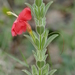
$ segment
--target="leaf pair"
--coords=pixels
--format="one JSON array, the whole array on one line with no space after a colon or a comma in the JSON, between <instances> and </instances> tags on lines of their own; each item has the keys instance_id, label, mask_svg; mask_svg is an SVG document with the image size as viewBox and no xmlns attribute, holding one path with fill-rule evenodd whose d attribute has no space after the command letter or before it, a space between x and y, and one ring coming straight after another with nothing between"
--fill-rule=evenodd
<instances>
[{"instance_id":1,"label":"leaf pair","mask_svg":"<svg viewBox=\"0 0 75 75\"><path fill-rule=\"evenodd\" d=\"M36 0L34 5L33 5L33 7L29 4L28 3L25 3L27 6L30 7L31 11L34 17L36 15L37 18L41 14L41 15L43 15L43 18L46 14L51 4L53 3L53 1L50 1L45 7L44 3L42 2L42 0ZM40 9L39 10L38 9L36 9L36 7L39 8L40 5ZM36 14L34 15L34 14ZM36 5L37 5L37 6ZM42 6L42 7L41 6ZM40 11L39 11L40 10ZM40 13L40 14L39 14ZM41 13L42 13L42 14ZM44 14L43 13L44 13ZM38 14L39 14L39 15Z\"/></svg>"},{"instance_id":2,"label":"leaf pair","mask_svg":"<svg viewBox=\"0 0 75 75\"><path fill-rule=\"evenodd\" d=\"M58 70L54 69L49 72L49 65L47 63L39 72L35 65L34 65L30 68L32 68L32 74L28 71L26 70L21 70L24 72L28 75L40 75L38 74L41 73L41 75L52 75Z\"/></svg>"}]
</instances>

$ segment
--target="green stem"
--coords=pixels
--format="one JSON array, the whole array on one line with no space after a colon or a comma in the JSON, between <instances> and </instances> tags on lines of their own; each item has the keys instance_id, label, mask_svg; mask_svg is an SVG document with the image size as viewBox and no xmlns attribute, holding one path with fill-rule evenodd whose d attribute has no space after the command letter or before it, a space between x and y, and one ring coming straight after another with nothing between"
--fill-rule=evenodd
<instances>
[{"instance_id":1,"label":"green stem","mask_svg":"<svg viewBox=\"0 0 75 75\"><path fill-rule=\"evenodd\" d=\"M41 49L41 34L40 36L40 51Z\"/></svg>"},{"instance_id":2,"label":"green stem","mask_svg":"<svg viewBox=\"0 0 75 75\"><path fill-rule=\"evenodd\" d=\"M41 69L39 69L39 75L41 75Z\"/></svg>"}]
</instances>

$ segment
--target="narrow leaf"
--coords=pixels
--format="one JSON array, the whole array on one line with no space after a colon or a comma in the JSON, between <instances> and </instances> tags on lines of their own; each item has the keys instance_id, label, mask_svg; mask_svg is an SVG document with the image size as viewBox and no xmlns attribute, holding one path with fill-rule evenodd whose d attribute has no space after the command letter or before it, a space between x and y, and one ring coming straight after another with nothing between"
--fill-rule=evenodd
<instances>
[{"instance_id":1,"label":"narrow leaf","mask_svg":"<svg viewBox=\"0 0 75 75\"><path fill-rule=\"evenodd\" d=\"M38 38L34 39L37 41L35 43L39 49L39 42Z\"/></svg>"},{"instance_id":2,"label":"narrow leaf","mask_svg":"<svg viewBox=\"0 0 75 75\"><path fill-rule=\"evenodd\" d=\"M50 6L53 2L54 1L51 1L46 5L45 10L45 14L46 14Z\"/></svg>"},{"instance_id":3,"label":"narrow leaf","mask_svg":"<svg viewBox=\"0 0 75 75\"><path fill-rule=\"evenodd\" d=\"M47 53L44 57L44 59L45 61L48 55Z\"/></svg>"},{"instance_id":4,"label":"narrow leaf","mask_svg":"<svg viewBox=\"0 0 75 75\"><path fill-rule=\"evenodd\" d=\"M36 49L37 49L37 48L34 43L32 39L31 40L31 36L27 35L24 35L26 38L30 40L30 41Z\"/></svg>"},{"instance_id":5,"label":"narrow leaf","mask_svg":"<svg viewBox=\"0 0 75 75\"><path fill-rule=\"evenodd\" d=\"M28 64L26 59L21 50L19 50L26 64Z\"/></svg>"},{"instance_id":6,"label":"narrow leaf","mask_svg":"<svg viewBox=\"0 0 75 75\"><path fill-rule=\"evenodd\" d=\"M44 47L45 48L55 39L58 35L59 34L54 34L52 35L48 38Z\"/></svg>"},{"instance_id":7,"label":"narrow leaf","mask_svg":"<svg viewBox=\"0 0 75 75\"><path fill-rule=\"evenodd\" d=\"M38 38L38 37L37 33L33 31L34 36Z\"/></svg>"},{"instance_id":8,"label":"narrow leaf","mask_svg":"<svg viewBox=\"0 0 75 75\"><path fill-rule=\"evenodd\" d=\"M41 10L40 14L42 18L43 17L46 15L44 15L45 9L45 4L43 2L40 8Z\"/></svg>"},{"instance_id":9,"label":"narrow leaf","mask_svg":"<svg viewBox=\"0 0 75 75\"><path fill-rule=\"evenodd\" d=\"M25 63L21 61L13 56L8 54L8 56L14 59L14 60L27 67L28 67L30 66Z\"/></svg>"},{"instance_id":10,"label":"narrow leaf","mask_svg":"<svg viewBox=\"0 0 75 75\"><path fill-rule=\"evenodd\" d=\"M32 68L32 75L38 75L38 73L37 69L35 65L34 65L30 68Z\"/></svg>"},{"instance_id":11,"label":"narrow leaf","mask_svg":"<svg viewBox=\"0 0 75 75\"><path fill-rule=\"evenodd\" d=\"M42 71L42 73L43 75L47 75L47 74L49 70L49 64L46 64Z\"/></svg>"},{"instance_id":12,"label":"narrow leaf","mask_svg":"<svg viewBox=\"0 0 75 75\"><path fill-rule=\"evenodd\" d=\"M32 6L28 3L24 3L29 7L32 11Z\"/></svg>"},{"instance_id":13,"label":"narrow leaf","mask_svg":"<svg viewBox=\"0 0 75 75\"><path fill-rule=\"evenodd\" d=\"M24 72L28 75L32 75L31 74L30 72L26 70L21 70Z\"/></svg>"},{"instance_id":14,"label":"narrow leaf","mask_svg":"<svg viewBox=\"0 0 75 75\"><path fill-rule=\"evenodd\" d=\"M35 14L38 19L39 17L39 16L37 8L34 8Z\"/></svg>"},{"instance_id":15,"label":"narrow leaf","mask_svg":"<svg viewBox=\"0 0 75 75\"><path fill-rule=\"evenodd\" d=\"M49 75L53 75L57 70L55 68L53 71L52 69L49 73Z\"/></svg>"},{"instance_id":16,"label":"narrow leaf","mask_svg":"<svg viewBox=\"0 0 75 75\"><path fill-rule=\"evenodd\" d=\"M43 36L41 43L42 49L44 47L45 43L45 37Z\"/></svg>"},{"instance_id":17,"label":"narrow leaf","mask_svg":"<svg viewBox=\"0 0 75 75\"><path fill-rule=\"evenodd\" d=\"M35 51L34 50L32 51L36 60L37 60L37 55Z\"/></svg>"}]
</instances>

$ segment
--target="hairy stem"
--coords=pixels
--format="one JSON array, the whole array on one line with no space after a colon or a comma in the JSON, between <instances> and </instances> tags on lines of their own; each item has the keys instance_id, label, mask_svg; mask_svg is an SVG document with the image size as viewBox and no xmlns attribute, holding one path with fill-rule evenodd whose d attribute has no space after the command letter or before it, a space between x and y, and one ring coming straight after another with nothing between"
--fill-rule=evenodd
<instances>
[{"instance_id":1,"label":"hairy stem","mask_svg":"<svg viewBox=\"0 0 75 75\"><path fill-rule=\"evenodd\" d=\"M40 51L41 49L41 38L42 40L41 35L39 35L40 39Z\"/></svg>"}]
</instances>

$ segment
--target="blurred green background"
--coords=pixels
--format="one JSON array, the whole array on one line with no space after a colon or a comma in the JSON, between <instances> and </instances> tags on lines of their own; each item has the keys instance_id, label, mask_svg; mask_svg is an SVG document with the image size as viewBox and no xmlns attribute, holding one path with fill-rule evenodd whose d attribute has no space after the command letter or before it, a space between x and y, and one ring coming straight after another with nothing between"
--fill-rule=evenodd
<instances>
[{"instance_id":1,"label":"blurred green background","mask_svg":"<svg viewBox=\"0 0 75 75\"><path fill-rule=\"evenodd\" d=\"M61 35L53 41L47 48L48 50L47 52L49 55L46 61L50 64L52 61L52 67L50 67L50 69L55 68L57 69L57 73L56 71L55 75L75 75L75 0L53 0L54 2L51 6L46 15L46 28L50 29L49 30L49 35L52 32L57 32ZM17 15L27 6L23 3L27 2L31 4L32 5L34 1L35 0L0 0L0 75L26 75L20 70L25 69L29 69L23 65L19 63L13 59L7 54L9 54L20 60L24 62L21 52L22 52L27 60L30 66L31 65L35 63L35 60L33 56L32 50L35 50L30 41L26 39L23 35L23 34L19 36L13 37L12 37L11 33L11 29L12 25L16 18L12 16L9 16L5 13L10 10L10 11L15 12ZM32 28L35 32L35 25L33 17L32 20L29 22L32 27ZM44 0L45 4L47 4L47 3L52 0ZM51 60L50 62L50 58L51 56ZM26 32L25 34L27 34Z\"/></svg>"}]
</instances>

